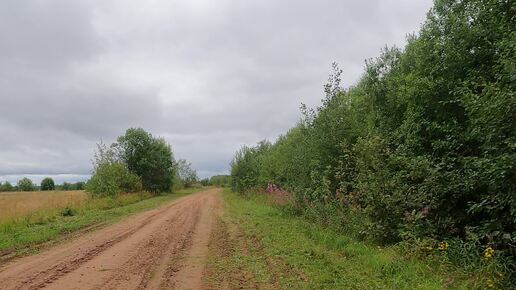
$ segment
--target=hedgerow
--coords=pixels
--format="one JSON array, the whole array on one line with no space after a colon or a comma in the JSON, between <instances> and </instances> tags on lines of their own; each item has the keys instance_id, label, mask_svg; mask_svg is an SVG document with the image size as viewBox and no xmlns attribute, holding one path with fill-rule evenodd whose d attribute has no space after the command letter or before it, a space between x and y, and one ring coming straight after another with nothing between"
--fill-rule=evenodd
<instances>
[{"instance_id":1,"label":"hedgerow","mask_svg":"<svg viewBox=\"0 0 516 290\"><path fill-rule=\"evenodd\" d=\"M417 35L410 35L405 49L385 48L379 57L367 61L364 74L354 86L344 89L340 86L340 70L335 64L328 83L324 89L326 96L321 105L313 110L302 106L303 118L296 126L272 144L264 141L254 147L243 147L236 155L232 163L232 185L234 190L241 192L275 183L293 194L297 210L303 212L322 207L317 213L320 219L334 222L336 213L342 214L339 222L344 228L347 220L357 220L344 215L353 212L367 217L358 234L382 243L432 240L437 241L450 240L473 244L480 257L487 246L494 250L492 257L504 260L507 266L513 262L516 243L516 139L515 129L516 95L516 4L512 1L476 0L469 1L437 0Z\"/></svg>"}]
</instances>

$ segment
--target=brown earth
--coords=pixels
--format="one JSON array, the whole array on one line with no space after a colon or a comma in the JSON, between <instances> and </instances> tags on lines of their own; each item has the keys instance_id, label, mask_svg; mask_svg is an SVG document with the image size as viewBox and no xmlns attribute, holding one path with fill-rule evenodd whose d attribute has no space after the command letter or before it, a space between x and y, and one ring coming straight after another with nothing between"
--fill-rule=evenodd
<instances>
[{"instance_id":1,"label":"brown earth","mask_svg":"<svg viewBox=\"0 0 516 290\"><path fill-rule=\"evenodd\" d=\"M218 189L210 189L177 200L160 208L134 215L120 222L97 231L91 232L36 255L15 260L0 266L0 289L179 289L202 289L209 243L216 218L221 208L221 200Z\"/></svg>"}]
</instances>

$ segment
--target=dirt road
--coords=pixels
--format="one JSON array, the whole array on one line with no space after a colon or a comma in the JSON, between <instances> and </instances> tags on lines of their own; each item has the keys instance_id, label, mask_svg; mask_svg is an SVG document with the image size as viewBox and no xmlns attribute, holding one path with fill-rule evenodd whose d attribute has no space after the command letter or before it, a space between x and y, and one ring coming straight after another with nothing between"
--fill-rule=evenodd
<instances>
[{"instance_id":1,"label":"dirt road","mask_svg":"<svg viewBox=\"0 0 516 290\"><path fill-rule=\"evenodd\" d=\"M208 244L216 215L220 209L221 202L218 189L211 189L206 191L186 196L160 208L131 216L121 222L83 236L33 256L22 258L0 266L0 289L174 289L202 289L202 278L208 250Z\"/></svg>"}]
</instances>

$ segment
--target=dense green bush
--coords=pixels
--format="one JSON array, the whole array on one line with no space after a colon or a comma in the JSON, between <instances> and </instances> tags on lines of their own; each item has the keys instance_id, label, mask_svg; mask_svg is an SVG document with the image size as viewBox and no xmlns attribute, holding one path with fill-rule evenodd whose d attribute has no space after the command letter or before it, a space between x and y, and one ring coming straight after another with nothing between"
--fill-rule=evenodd
<instances>
[{"instance_id":1,"label":"dense green bush","mask_svg":"<svg viewBox=\"0 0 516 290\"><path fill-rule=\"evenodd\" d=\"M142 181L143 189L152 192L167 192L171 190L173 185L173 179L176 174L176 168L171 148L162 138L154 138L151 134L140 128L129 128L126 133L118 138L117 142L111 146L116 148L119 160L127 166L130 172L134 173L140 177Z\"/></svg>"},{"instance_id":2,"label":"dense green bush","mask_svg":"<svg viewBox=\"0 0 516 290\"><path fill-rule=\"evenodd\" d=\"M135 174L130 172L125 165L119 162L107 163L108 162L97 165L94 173L86 186L86 190L94 195L103 196L115 195L121 193L137 192L142 190L141 180L140 177Z\"/></svg>"},{"instance_id":3,"label":"dense green bush","mask_svg":"<svg viewBox=\"0 0 516 290\"><path fill-rule=\"evenodd\" d=\"M32 181L32 180L26 177L24 177L18 181L16 186L19 191L31 191L35 190L35 186Z\"/></svg>"},{"instance_id":4,"label":"dense green bush","mask_svg":"<svg viewBox=\"0 0 516 290\"><path fill-rule=\"evenodd\" d=\"M237 152L231 166L232 188L240 192L263 186L271 182L291 191L295 197L297 210L316 214L322 220L346 226L347 221L356 219L345 215L352 213L367 216L360 234L383 243L392 243L407 239L453 239L495 248L498 256L516 251L516 119L516 44L516 5L511 1L475 0L471 1L437 0L419 33L410 36L405 49L385 48L379 57L367 61L364 74L357 84L347 90L340 87L340 71L336 65L324 90L326 95L321 106L314 109L302 108L304 117L297 125L273 144L262 142L254 147L245 147Z\"/></svg>"},{"instance_id":5,"label":"dense green bush","mask_svg":"<svg viewBox=\"0 0 516 290\"><path fill-rule=\"evenodd\" d=\"M40 188L43 191L54 190L55 188L55 184L53 179L49 177L46 177L41 181Z\"/></svg>"}]
</instances>

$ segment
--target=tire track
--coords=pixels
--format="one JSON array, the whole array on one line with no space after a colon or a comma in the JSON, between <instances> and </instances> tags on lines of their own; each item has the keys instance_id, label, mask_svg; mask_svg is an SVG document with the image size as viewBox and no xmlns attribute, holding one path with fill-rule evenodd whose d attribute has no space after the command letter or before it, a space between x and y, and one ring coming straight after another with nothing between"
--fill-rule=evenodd
<instances>
[{"instance_id":1,"label":"tire track","mask_svg":"<svg viewBox=\"0 0 516 290\"><path fill-rule=\"evenodd\" d=\"M164 207L132 216L119 223L91 233L37 255L16 260L0 268L1 289L158 289L167 281L171 281L178 270L177 261L186 254L192 242L192 237L196 235L200 223L206 222L206 216L214 213L213 209L217 207L220 199L216 188L179 199Z\"/></svg>"}]
</instances>

